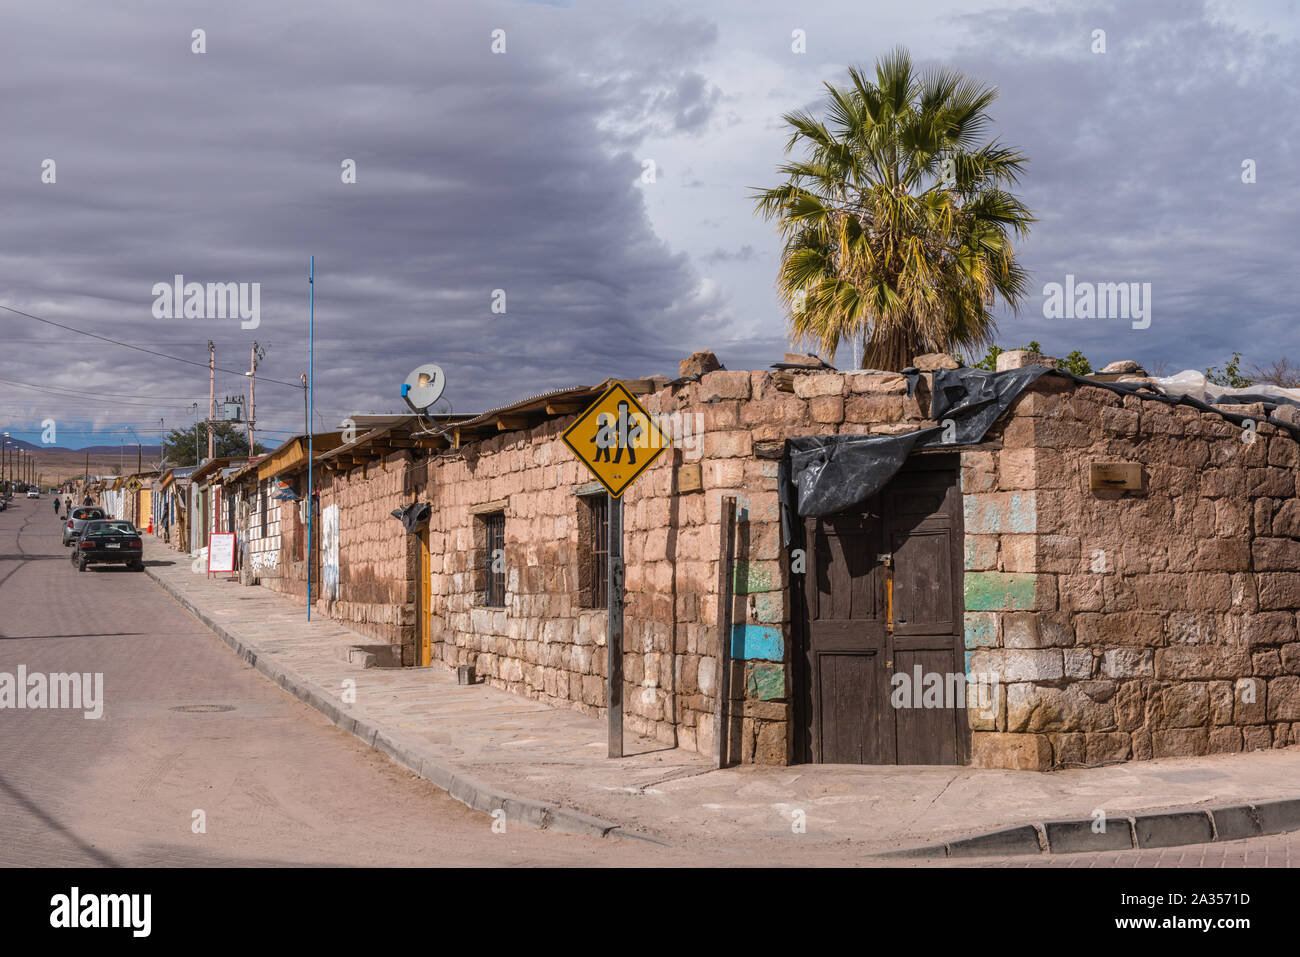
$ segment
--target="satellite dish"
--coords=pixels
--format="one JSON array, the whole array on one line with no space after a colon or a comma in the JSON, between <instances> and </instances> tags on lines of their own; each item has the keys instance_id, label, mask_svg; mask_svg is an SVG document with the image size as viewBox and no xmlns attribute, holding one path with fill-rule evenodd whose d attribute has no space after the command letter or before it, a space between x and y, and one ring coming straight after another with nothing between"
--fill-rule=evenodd
<instances>
[{"instance_id":1,"label":"satellite dish","mask_svg":"<svg viewBox=\"0 0 1300 957\"><path fill-rule=\"evenodd\" d=\"M429 408L442 396L445 386L445 375L438 365L430 363L418 367L411 372L403 383L401 389L401 396L413 411L421 412Z\"/></svg>"}]
</instances>

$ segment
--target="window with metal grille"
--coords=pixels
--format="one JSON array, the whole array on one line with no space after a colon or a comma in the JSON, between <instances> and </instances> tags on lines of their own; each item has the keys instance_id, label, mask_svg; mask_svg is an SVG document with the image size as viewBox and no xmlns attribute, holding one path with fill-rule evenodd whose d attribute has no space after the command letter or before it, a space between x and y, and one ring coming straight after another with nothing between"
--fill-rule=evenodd
<instances>
[{"instance_id":1,"label":"window with metal grille","mask_svg":"<svg viewBox=\"0 0 1300 957\"><path fill-rule=\"evenodd\" d=\"M504 607L506 586L505 555L505 516L503 511L482 516L484 527L484 580L483 605L491 607Z\"/></svg>"},{"instance_id":2,"label":"window with metal grille","mask_svg":"<svg viewBox=\"0 0 1300 957\"><path fill-rule=\"evenodd\" d=\"M582 539L580 551L579 586L583 606L589 608L607 608L608 505L608 498L604 493L585 496L580 499L580 509L579 528Z\"/></svg>"}]
</instances>

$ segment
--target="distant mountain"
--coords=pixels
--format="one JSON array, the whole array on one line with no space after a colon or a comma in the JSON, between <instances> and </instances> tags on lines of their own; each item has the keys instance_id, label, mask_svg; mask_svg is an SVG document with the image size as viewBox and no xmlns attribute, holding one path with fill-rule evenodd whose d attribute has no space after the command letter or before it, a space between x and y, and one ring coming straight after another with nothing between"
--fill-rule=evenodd
<instances>
[{"instance_id":1,"label":"distant mountain","mask_svg":"<svg viewBox=\"0 0 1300 957\"><path fill-rule=\"evenodd\" d=\"M80 448L69 448L61 446L33 443L10 437L8 448L13 449L17 448L39 453L45 452L70 453L99 455L104 454L118 454L123 451L130 453L135 452L137 445L133 443L128 443L124 445L97 445ZM139 447L143 456L156 458L162 453L159 445L144 445Z\"/></svg>"}]
</instances>

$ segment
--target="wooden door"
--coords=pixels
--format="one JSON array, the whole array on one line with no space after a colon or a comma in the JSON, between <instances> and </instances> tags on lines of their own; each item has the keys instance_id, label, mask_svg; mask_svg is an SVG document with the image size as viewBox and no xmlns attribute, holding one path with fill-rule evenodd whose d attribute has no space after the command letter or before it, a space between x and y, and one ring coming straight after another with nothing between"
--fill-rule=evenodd
<instances>
[{"instance_id":1,"label":"wooden door","mask_svg":"<svg viewBox=\"0 0 1300 957\"><path fill-rule=\"evenodd\" d=\"M805 667L811 679L811 760L816 763L882 764L896 762L894 724L889 703L889 677L885 579L881 562L882 526L878 512L872 512L873 500L865 511L806 520L805 530L811 562L805 579L808 616Z\"/></svg>"},{"instance_id":2,"label":"wooden door","mask_svg":"<svg viewBox=\"0 0 1300 957\"><path fill-rule=\"evenodd\" d=\"M938 706L919 697L898 707L891 700L896 675L914 688L938 679L944 691L964 682L961 501L956 457L923 456L908 465L882 491L855 510L804 522L809 571L803 577L799 665L801 693L802 758L815 763L904 764L963 764L969 760L969 733L961 699L945 699Z\"/></svg>"},{"instance_id":3,"label":"wooden door","mask_svg":"<svg viewBox=\"0 0 1300 957\"><path fill-rule=\"evenodd\" d=\"M968 764L969 733L964 705L965 679L962 578L963 572L961 498L954 469L913 469L900 475L882 492L882 507L887 518L886 536L893 563L893 609L892 654L895 672L912 685L913 699L908 707L895 707L897 758L899 764ZM918 685L934 696L915 700Z\"/></svg>"}]
</instances>

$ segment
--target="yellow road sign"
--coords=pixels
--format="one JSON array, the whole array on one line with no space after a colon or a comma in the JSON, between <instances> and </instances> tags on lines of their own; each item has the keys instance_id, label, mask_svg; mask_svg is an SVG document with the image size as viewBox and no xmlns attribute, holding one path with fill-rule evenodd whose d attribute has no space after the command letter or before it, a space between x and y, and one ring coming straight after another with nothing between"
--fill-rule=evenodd
<instances>
[{"instance_id":1,"label":"yellow road sign","mask_svg":"<svg viewBox=\"0 0 1300 957\"><path fill-rule=\"evenodd\" d=\"M133 493L139 491L143 486L139 480L132 478L126 484L126 490Z\"/></svg>"},{"instance_id":2,"label":"yellow road sign","mask_svg":"<svg viewBox=\"0 0 1300 957\"><path fill-rule=\"evenodd\" d=\"M613 497L618 498L628 488L671 442L655 423L650 415L621 383L615 383L567 429L561 438Z\"/></svg>"}]
</instances>

